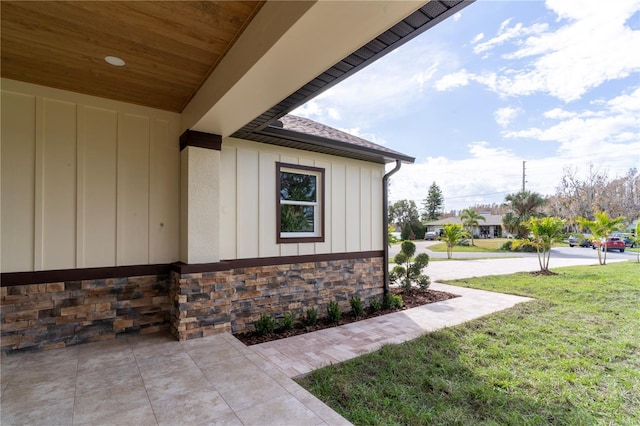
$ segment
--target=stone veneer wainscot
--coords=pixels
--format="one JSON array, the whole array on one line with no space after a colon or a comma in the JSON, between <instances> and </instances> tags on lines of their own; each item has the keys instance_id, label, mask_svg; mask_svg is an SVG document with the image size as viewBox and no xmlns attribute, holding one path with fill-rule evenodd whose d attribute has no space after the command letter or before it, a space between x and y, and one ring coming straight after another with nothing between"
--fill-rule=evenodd
<instances>
[{"instance_id":1,"label":"stone veneer wainscot","mask_svg":"<svg viewBox=\"0 0 640 426\"><path fill-rule=\"evenodd\" d=\"M168 329L169 319L169 274L157 275L72 281L6 286L0 288L1 310L1 349L8 351L20 349L44 349L59 348L75 344L114 339L121 334L139 334L156 332Z\"/></svg>"},{"instance_id":2,"label":"stone veneer wainscot","mask_svg":"<svg viewBox=\"0 0 640 426\"><path fill-rule=\"evenodd\" d=\"M197 338L225 331L240 332L254 329L253 325L263 313L279 318L285 312L294 312L298 317L308 308L317 308L319 316L323 316L328 302L337 301L344 312L350 310L350 298L354 296L361 298L365 303L373 298L381 298L383 291L383 257L378 257L346 259L236 268L220 271L182 274L172 271L171 278L170 298L172 304L171 329L177 339L182 340Z\"/></svg>"}]
</instances>

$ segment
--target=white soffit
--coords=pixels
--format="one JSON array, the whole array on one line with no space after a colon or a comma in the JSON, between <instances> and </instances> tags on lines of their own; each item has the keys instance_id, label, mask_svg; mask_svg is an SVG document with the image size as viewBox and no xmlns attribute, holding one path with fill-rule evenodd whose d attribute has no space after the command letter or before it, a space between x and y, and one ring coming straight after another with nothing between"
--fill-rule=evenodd
<instances>
[{"instance_id":1,"label":"white soffit","mask_svg":"<svg viewBox=\"0 0 640 426\"><path fill-rule=\"evenodd\" d=\"M286 2L267 2L220 65L211 75L182 113L182 131L189 129L228 136L282 100L330 67L424 5L424 1L348 1Z\"/></svg>"}]
</instances>

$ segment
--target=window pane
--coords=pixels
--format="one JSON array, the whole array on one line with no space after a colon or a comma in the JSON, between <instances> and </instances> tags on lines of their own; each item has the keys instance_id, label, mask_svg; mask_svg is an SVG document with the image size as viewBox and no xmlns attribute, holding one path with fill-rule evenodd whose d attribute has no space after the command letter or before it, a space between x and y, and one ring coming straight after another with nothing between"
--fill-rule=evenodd
<instances>
[{"instance_id":1,"label":"window pane","mask_svg":"<svg viewBox=\"0 0 640 426\"><path fill-rule=\"evenodd\" d=\"M316 201L316 176L311 175L287 172L281 172L281 187L280 194L281 200L300 201L308 201L312 202Z\"/></svg>"},{"instance_id":2,"label":"window pane","mask_svg":"<svg viewBox=\"0 0 640 426\"><path fill-rule=\"evenodd\" d=\"M281 205L281 232L314 232L314 212L315 208L312 206L286 205Z\"/></svg>"}]
</instances>

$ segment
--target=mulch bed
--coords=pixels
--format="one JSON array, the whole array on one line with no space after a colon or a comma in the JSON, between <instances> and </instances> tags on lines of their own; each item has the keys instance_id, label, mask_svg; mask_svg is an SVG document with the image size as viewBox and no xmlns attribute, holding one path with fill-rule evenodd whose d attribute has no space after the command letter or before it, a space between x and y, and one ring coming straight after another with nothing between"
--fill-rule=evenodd
<instances>
[{"instance_id":1,"label":"mulch bed","mask_svg":"<svg viewBox=\"0 0 640 426\"><path fill-rule=\"evenodd\" d=\"M404 306L399 309L383 309L373 313L370 308L366 308L364 316L357 318L350 312L344 312L338 325L343 325L370 318L431 303L442 301L454 298L460 296L453 294L440 291L415 289L408 293L402 292L397 289L391 289L392 293L401 295L403 300ZM277 330L273 333L263 335L259 335L255 332L250 332L238 333L233 335L248 346L294 336L337 326L336 324L328 321L326 318L318 318L318 323L314 326L310 326L306 327L299 323L292 329L288 330ZM324 313L318 312L319 316Z\"/></svg>"}]
</instances>

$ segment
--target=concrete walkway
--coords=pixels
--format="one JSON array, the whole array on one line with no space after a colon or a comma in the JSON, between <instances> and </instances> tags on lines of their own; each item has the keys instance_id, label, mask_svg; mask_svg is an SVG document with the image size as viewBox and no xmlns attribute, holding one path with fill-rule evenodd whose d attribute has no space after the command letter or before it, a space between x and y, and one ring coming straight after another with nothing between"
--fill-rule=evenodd
<instances>
[{"instance_id":1,"label":"concrete walkway","mask_svg":"<svg viewBox=\"0 0 640 426\"><path fill-rule=\"evenodd\" d=\"M399 343L416 338L424 333L459 324L488 314L502 310L531 299L523 297L433 283L431 289L449 292L462 296L457 298L418 307L315 332L252 346L256 352L278 367L289 377L296 377L332 363L338 363L378 349L384 344Z\"/></svg>"},{"instance_id":2,"label":"concrete walkway","mask_svg":"<svg viewBox=\"0 0 640 426\"><path fill-rule=\"evenodd\" d=\"M3 355L1 361L1 424L62 425L138 425L340 425L348 422L297 384L291 378L327 364L343 361L376 349L386 343L397 343L412 339L426 332L457 324L507 308L529 299L520 297L433 283L432 288L457 294L461 297L334 328L250 347L245 346L228 333L185 342L178 342L165 335L136 336L42 352ZM538 268L536 258L431 262L426 271L433 281L482 275L534 270ZM583 259L552 260L552 267L594 263Z\"/></svg>"}]
</instances>

